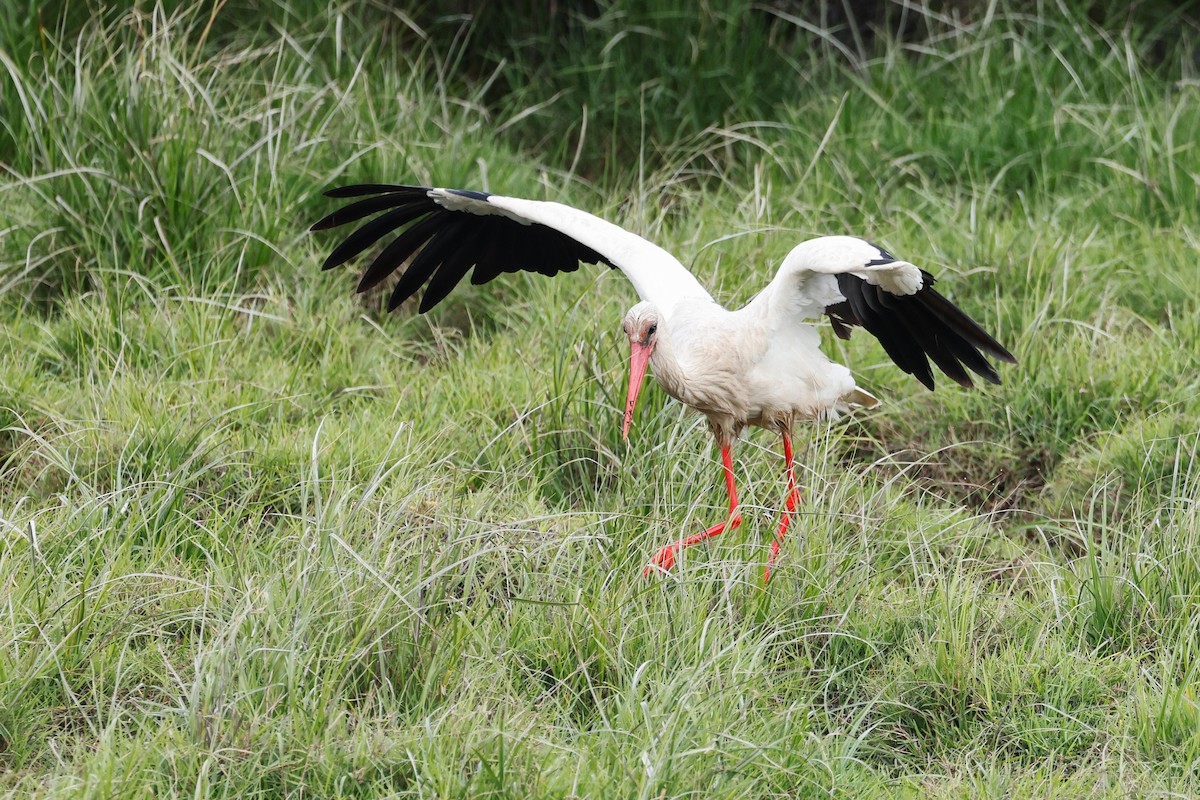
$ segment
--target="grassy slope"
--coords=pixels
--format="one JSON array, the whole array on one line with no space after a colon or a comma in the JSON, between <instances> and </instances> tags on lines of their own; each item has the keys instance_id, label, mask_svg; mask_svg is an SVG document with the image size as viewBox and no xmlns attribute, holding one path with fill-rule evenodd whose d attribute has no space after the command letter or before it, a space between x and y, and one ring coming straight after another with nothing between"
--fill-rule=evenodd
<instances>
[{"instance_id":1,"label":"grassy slope","mask_svg":"<svg viewBox=\"0 0 1200 800\"><path fill-rule=\"evenodd\" d=\"M417 46L407 22L385 12L275 11L257 29L231 7L210 26L207 11L118 13L68 36L6 20L0 45L0 207L0 768L0 788L17 796L599 796L792 796L1112 796L1193 791L1200 750L1196 595L1200 589L1197 380L1200 104L1186 46L1155 55L1144 30L1104 35L1083 20L994 14L916 47L883 42L866 62L801 35L784 54L792 81L764 80L770 116L676 120L673 89L747 67L733 55L711 64L614 36L631 21L612 13L569 49L580 80L536 114L536 66L517 59L501 101L460 72L454 51ZM997 390L925 392L890 366L870 336L829 345L889 402L878 413L806 437L804 513L769 589L758 578L780 490L776 442L754 433L737 452L749 525L707 549L692 551L672 578L646 582L639 571L652 547L721 513L716 464L701 425L652 389L627 447L618 437L623 358L616 321L632 294L612 275L506 282L462 291L430 317L381 314L379 299L351 297L352 276L314 270L328 242L305 234L329 182L378 177L560 197L662 241L730 300L746 300L796 239L817 232L861 232L941 274L946 292L996 330L1022 360ZM702 31L734 54L768 51L767 35L710 14ZM605 104L604 87L624 72L660 75L642 102Z\"/></svg>"}]
</instances>

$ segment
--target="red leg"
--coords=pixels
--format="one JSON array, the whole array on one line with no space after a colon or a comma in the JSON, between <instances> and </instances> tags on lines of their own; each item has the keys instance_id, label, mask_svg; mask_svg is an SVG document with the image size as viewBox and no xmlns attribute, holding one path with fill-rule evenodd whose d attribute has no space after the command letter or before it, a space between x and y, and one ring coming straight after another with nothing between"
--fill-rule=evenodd
<instances>
[{"instance_id":1,"label":"red leg","mask_svg":"<svg viewBox=\"0 0 1200 800\"><path fill-rule=\"evenodd\" d=\"M722 458L727 489L729 497L729 514L726 520L707 529L662 547L651 559L651 564L645 568L644 575L649 575L653 572L664 572L674 565L677 551L738 527L741 521L741 515L737 509L738 505L730 446L725 444L722 448Z\"/></svg>"},{"instance_id":2,"label":"red leg","mask_svg":"<svg viewBox=\"0 0 1200 800\"><path fill-rule=\"evenodd\" d=\"M771 543L769 559L764 571L764 583L769 582L772 568L800 499L796 481L793 452L790 432L785 430L783 434L783 440L788 486L788 494L779 528L775 540Z\"/></svg>"}]
</instances>

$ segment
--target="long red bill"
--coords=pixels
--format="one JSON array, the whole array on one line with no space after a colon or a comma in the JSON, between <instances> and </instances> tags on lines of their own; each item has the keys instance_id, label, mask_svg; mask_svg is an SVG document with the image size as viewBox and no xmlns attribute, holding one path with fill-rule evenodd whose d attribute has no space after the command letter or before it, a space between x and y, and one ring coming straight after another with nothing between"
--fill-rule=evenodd
<instances>
[{"instance_id":1,"label":"long red bill","mask_svg":"<svg viewBox=\"0 0 1200 800\"><path fill-rule=\"evenodd\" d=\"M653 347L631 341L630 376L622 434L623 439L627 439L638 397Z\"/></svg>"}]
</instances>

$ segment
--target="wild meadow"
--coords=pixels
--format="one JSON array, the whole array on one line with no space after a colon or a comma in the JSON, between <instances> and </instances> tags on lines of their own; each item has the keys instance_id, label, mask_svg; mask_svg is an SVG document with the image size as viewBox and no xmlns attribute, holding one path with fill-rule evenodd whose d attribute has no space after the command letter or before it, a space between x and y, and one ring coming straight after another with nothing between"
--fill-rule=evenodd
<instances>
[{"instance_id":1,"label":"wild meadow","mask_svg":"<svg viewBox=\"0 0 1200 800\"><path fill-rule=\"evenodd\" d=\"M1195 11L1164 4L667 3L505 4L208 0L115 4L15 1L0 7L0 795L17 798L754 797L1193 797L1200 792L1200 34ZM459 289L432 313L385 312L386 294L355 295L356 271L318 269L337 237L306 230L334 207L321 191L347 182L414 182L562 201L608 218L671 249L725 303L747 302L798 240L827 232L860 234L940 276L939 287L1017 355L998 386L966 391L943 379L933 394L895 368L869 334L822 341L884 404L876 410L797 430L803 504L770 585L760 577L784 490L778 441L755 430L736 449L744 525L687 553L669 577L641 575L656 547L725 513L719 458L702 420L648 386L627 443L620 435L627 348L619 320L636 296L621 275L595 267L550 279L522 274Z\"/></svg>"}]
</instances>

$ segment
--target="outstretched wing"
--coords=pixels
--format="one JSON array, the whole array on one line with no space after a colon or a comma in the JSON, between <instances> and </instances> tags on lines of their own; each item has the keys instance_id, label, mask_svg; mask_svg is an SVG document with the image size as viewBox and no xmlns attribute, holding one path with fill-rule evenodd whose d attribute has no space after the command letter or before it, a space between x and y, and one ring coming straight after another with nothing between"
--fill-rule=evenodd
<instances>
[{"instance_id":1,"label":"outstretched wing","mask_svg":"<svg viewBox=\"0 0 1200 800\"><path fill-rule=\"evenodd\" d=\"M484 284L504 273L530 271L550 276L577 270L580 263L605 264L620 270L629 278L640 297L654 303L665 315L679 298L710 296L683 265L664 249L620 227L585 212L558 203L518 199L484 192L396 185L367 184L341 187L325 192L332 198L359 198L316 222L310 230L319 231L368 219L331 252L322 267L327 270L348 262L390 234L397 234L375 257L362 276L357 291L369 290L405 266L387 305L391 311L425 286L419 309L422 314L441 302L469 271L473 285Z\"/></svg>"},{"instance_id":2,"label":"outstretched wing","mask_svg":"<svg viewBox=\"0 0 1200 800\"><path fill-rule=\"evenodd\" d=\"M989 358L1016 364L1015 357L972 319L933 288L935 278L926 271L897 258L876 245L854 237L830 235L799 244L785 259L772 285L773 291L792 294L794 308L808 317L827 316L838 338L849 339L853 325L862 327L876 337L897 366L933 391L934 379L930 361L961 386L973 387L971 372L996 385L1001 381Z\"/></svg>"}]
</instances>

